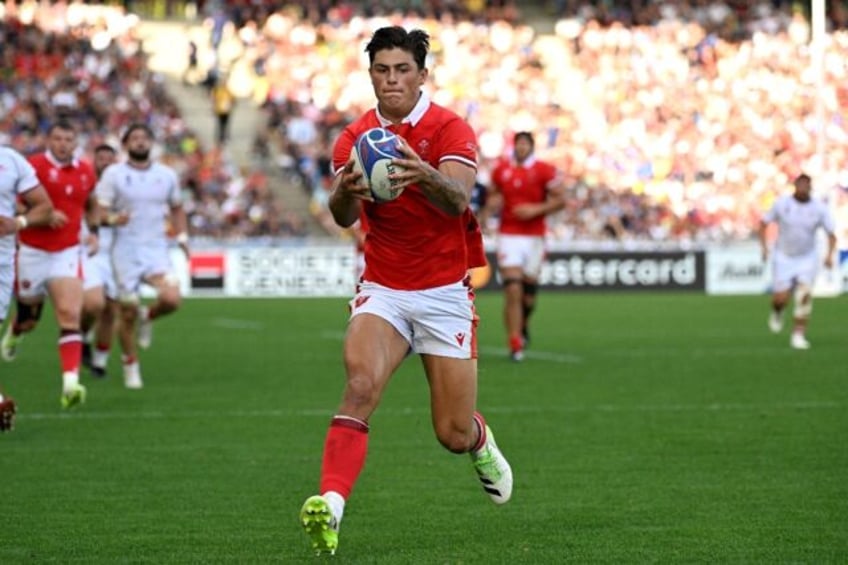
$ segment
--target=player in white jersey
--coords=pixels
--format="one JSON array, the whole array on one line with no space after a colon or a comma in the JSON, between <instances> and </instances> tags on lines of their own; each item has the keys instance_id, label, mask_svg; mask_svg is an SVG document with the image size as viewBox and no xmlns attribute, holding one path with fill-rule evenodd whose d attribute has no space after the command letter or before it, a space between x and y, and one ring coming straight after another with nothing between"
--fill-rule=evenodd
<instances>
[{"instance_id":1,"label":"player in white jersey","mask_svg":"<svg viewBox=\"0 0 848 565\"><path fill-rule=\"evenodd\" d=\"M772 287L771 313L768 322L769 327L775 334L782 330L782 313L790 299L794 299L794 324L789 345L796 349L810 349L810 344L805 335L806 329L812 310L812 288L821 260L816 240L818 228L823 229L827 233L828 243L823 262L826 268L832 268L836 246L836 241L834 220L825 202L811 197L811 179L806 173L795 178L793 194L779 198L761 220L759 233L764 261L769 257L769 248L767 237L768 224L777 223L778 235L772 255L773 282Z\"/></svg>"},{"instance_id":2,"label":"player in white jersey","mask_svg":"<svg viewBox=\"0 0 848 565\"><path fill-rule=\"evenodd\" d=\"M179 286L169 258L166 216L175 232L177 242L188 257L187 225L177 174L169 167L151 160L150 155L154 138L152 130L144 124L132 124L121 139L128 156L127 161L108 166L97 185L96 192L103 214L128 213L127 225L115 227L111 256L116 280L121 316L119 335L123 353L124 382L128 388L142 388L142 382L137 355L136 338L140 347L145 348L150 344L153 320L175 311L180 304ZM155 288L157 298L149 308L141 305L139 291L143 282Z\"/></svg>"},{"instance_id":3,"label":"player in white jersey","mask_svg":"<svg viewBox=\"0 0 848 565\"><path fill-rule=\"evenodd\" d=\"M16 151L7 147L0 147L0 327L4 322L10 306L15 276L14 258L17 232L28 226L43 226L49 223L53 210L52 204L46 191L39 181L32 166ZM13 428L16 409L15 402L11 397L0 394L0 431L7 431ZM26 210L16 216L16 207L20 202Z\"/></svg>"},{"instance_id":4,"label":"player in white jersey","mask_svg":"<svg viewBox=\"0 0 848 565\"><path fill-rule=\"evenodd\" d=\"M105 377L117 315L117 298L118 294L111 259L111 252L114 226L125 225L129 219L126 213L114 213L109 215L102 215L98 241L99 245L96 254L84 257L84 291L83 312L81 327L84 338L83 347L83 364L87 366L93 376L100 378ZM115 147L104 143L94 148L93 163L98 180L106 168L117 161L117 153Z\"/></svg>"}]
</instances>

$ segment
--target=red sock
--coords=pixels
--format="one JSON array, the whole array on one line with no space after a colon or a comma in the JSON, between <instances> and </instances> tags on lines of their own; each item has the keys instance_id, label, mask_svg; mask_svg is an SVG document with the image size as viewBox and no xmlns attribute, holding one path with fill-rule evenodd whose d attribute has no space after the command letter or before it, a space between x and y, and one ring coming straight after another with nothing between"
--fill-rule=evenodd
<instances>
[{"instance_id":1,"label":"red sock","mask_svg":"<svg viewBox=\"0 0 848 565\"><path fill-rule=\"evenodd\" d=\"M515 353L523 350L523 340L521 336L516 335L510 337L509 342L511 352Z\"/></svg>"},{"instance_id":2,"label":"red sock","mask_svg":"<svg viewBox=\"0 0 848 565\"><path fill-rule=\"evenodd\" d=\"M109 343L105 343L97 342L95 347L97 351L103 352L107 352L111 350L111 344Z\"/></svg>"},{"instance_id":3,"label":"red sock","mask_svg":"<svg viewBox=\"0 0 848 565\"><path fill-rule=\"evenodd\" d=\"M474 421L477 426L479 433L479 437L476 444L472 447L471 452L476 452L480 450L485 444L487 439L486 434L486 425L485 420L480 413L475 411L473 417Z\"/></svg>"},{"instance_id":4,"label":"red sock","mask_svg":"<svg viewBox=\"0 0 848 565\"><path fill-rule=\"evenodd\" d=\"M61 366L63 372L77 372L80 366L82 349L82 340L80 332L75 330L61 330L58 345Z\"/></svg>"},{"instance_id":5,"label":"red sock","mask_svg":"<svg viewBox=\"0 0 848 565\"><path fill-rule=\"evenodd\" d=\"M367 452L368 434L368 425L363 421L353 418L342 416L335 416L332 420L326 437L321 471L320 488L320 493L331 491L337 492L347 499L364 465Z\"/></svg>"}]
</instances>

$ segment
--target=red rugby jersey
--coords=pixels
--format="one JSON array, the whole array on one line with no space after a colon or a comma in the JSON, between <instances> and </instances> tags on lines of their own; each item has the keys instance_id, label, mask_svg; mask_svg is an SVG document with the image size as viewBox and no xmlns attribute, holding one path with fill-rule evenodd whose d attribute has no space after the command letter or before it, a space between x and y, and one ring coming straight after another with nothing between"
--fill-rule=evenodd
<instances>
[{"instance_id":1,"label":"red rugby jersey","mask_svg":"<svg viewBox=\"0 0 848 565\"><path fill-rule=\"evenodd\" d=\"M406 188L402 195L394 201L382 203L362 202L367 231L364 249L366 267L363 278L394 289L417 290L436 287L458 282L465 277L469 263L468 240L473 237L468 234L469 221L467 215L451 216L440 210L427 199L417 186L413 185ZM390 125L373 108L345 128L336 141L333 152L333 168L337 173L348 161L354 143L359 134L374 127L384 127L402 137L421 158L437 169L442 162L454 160L476 168L476 137L468 124L453 112L429 101L423 93L416 106L401 125Z\"/></svg>"},{"instance_id":2,"label":"red rugby jersey","mask_svg":"<svg viewBox=\"0 0 848 565\"><path fill-rule=\"evenodd\" d=\"M539 160L532 156L519 165L513 160L504 158L497 163L492 173L492 182L502 195L503 201L499 229L500 233L515 235L521 235L544 236L546 229L546 223L545 216L539 216L530 220L521 220L515 217L513 210L517 205L529 203L542 203L546 201L548 188L558 177L558 172L554 166Z\"/></svg>"},{"instance_id":3,"label":"red rugby jersey","mask_svg":"<svg viewBox=\"0 0 848 565\"><path fill-rule=\"evenodd\" d=\"M81 224L86 202L97 181L93 168L88 162L76 159L66 164L59 163L48 151L31 156L28 160L35 170L39 180L46 190L56 210L61 210L69 219L64 226L54 229L47 227L29 227L19 232L19 239L23 244L50 252L57 251L79 244Z\"/></svg>"}]
</instances>

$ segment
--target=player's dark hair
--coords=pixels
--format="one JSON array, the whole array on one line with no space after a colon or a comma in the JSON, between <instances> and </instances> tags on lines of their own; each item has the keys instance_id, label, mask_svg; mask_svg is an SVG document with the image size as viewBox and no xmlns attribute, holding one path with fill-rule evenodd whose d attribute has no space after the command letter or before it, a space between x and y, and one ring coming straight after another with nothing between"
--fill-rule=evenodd
<instances>
[{"instance_id":1,"label":"player's dark hair","mask_svg":"<svg viewBox=\"0 0 848 565\"><path fill-rule=\"evenodd\" d=\"M117 150L111 145L107 143L103 143L98 145L94 149L94 153L98 153L102 151L108 151L113 154L117 154Z\"/></svg>"},{"instance_id":2,"label":"player's dark hair","mask_svg":"<svg viewBox=\"0 0 848 565\"><path fill-rule=\"evenodd\" d=\"M144 123L137 122L129 125L126 130L123 134L121 138L121 143L126 144L130 136L134 131L139 130L143 130L151 140L155 137L152 130L148 125Z\"/></svg>"},{"instance_id":3,"label":"player's dark hair","mask_svg":"<svg viewBox=\"0 0 848 565\"><path fill-rule=\"evenodd\" d=\"M523 138L527 140L530 144L532 149L535 145L534 137L532 133L528 131L521 131L514 134L513 143L514 144L518 142L518 140Z\"/></svg>"},{"instance_id":4,"label":"player's dark hair","mask_svg":"<svg viewBox=\"0 0 848 565\"><path fill-rule=\"evenodd\" d=\"M47 134L50 135L54 130L59 129L65 131L69 131L75 133L76 135L77 131L73 124L69 120L65 119L59 119L51 124L47 131Z\"/></svg>"},{"instance_id":5,"label":"player's dark hair","mask_svg":"<svg viewBox=\"0 0 848 565\"><path fill-rule=\"evenodd\" d=\"M429 35L424 31L419 29L407 30L399 26L390 26L380 28L375 31L365 49L368 54L370 64L373 64L376 52L398 48L411 54L419 69L425 68L425 63L429 48Z\"/></svg>"},{"instance_id":6,"label":"player's dark hair","mask_svg":"<svg viewBox=\"0 0 848 565\"><path fill-rule=\"evenodd\" d=\"M802 182L812 183L811 182L811 176L805 173L802 173L795 178L794 183L796 185Z\"/></svg>"}]
</instances>

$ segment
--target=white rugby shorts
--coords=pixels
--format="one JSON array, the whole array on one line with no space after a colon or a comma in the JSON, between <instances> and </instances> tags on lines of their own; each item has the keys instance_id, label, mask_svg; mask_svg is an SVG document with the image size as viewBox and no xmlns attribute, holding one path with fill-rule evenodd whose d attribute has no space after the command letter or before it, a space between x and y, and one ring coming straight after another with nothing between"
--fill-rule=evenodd
<instances>
[{"instance_id":1,"label":"white rugby shorts","mask_svg":"<svg viewBox=\"0 0 848 565\"><path fill-rule=\"evenodd\" d=\"M520 267L524 275L534 278L538 278L545 255L545 242L543 236L528 236L522 235L500 234L497 240L497 255L499 268L511 268Z\"/></svg>"},{"instance_id":2,"label":"white rugby shorts","mask_svg":"<svg viewBox=\"0 0 848 565\"><path fill-rule=\"evenodd\" d=\"M89 256L86 252L83 257L84 291L103 286L106 296L112 299L117 299L117 287L110 257L108 252L100 252L93 256Z\"/></svg>"},{"instance_id":3,"label":"white rugby shorts","mask_svg":"<svg viewBox=\"0 0 848 565\"><path fill-rule=\"evenodd\" d=\"M473 301L473 292L463 281L431 289L406 291L391 289L375 283L365 281L361 283L355 296L350 302L351 318L366 313L378 316L391 324L406 340L414 353L464 359L477 358L477 338L476 334L478 319Z\"/></svg>"},{"instance_id":4,"label":"white rugby shorts","mask_svg":"<svg viewBox=\"0 0 848 565\"><path fill-rule=\"evenodd\" d=\"M13 293L15 273L15 268L13 262L9 261L2 261L0 264L0 321L3 321L9 314L9 310Z\"/></svg>"},{"instance_id":5,"label":"white rugby shorts","mask_svg":"<svg viewBox=\"0 0 848 565\"><path fill-rule=\"evenodd\" d=\"M820 260L816 252L798 256L789 256L775 249L772 258L773 292L783 292L791 289L795 284L803 284L812 288L818 271Z\"/></svg>"},{"instance_id":6,"label":"white rugby shorts","mask_svg":"<svg viewBox=\"0 0 848 565\"><path fill-rule=\"evenodd\" d=\"M138 300L140 287L145 280L152 276L161 275L168 277L175 277L167 245L145 245L133 246L115 244L112 251L112 263L119 301L133 301Z\"/></svg>"},{"instance_id":7,"label":"white rugby shorts","mask_svg":"<svg viewBox=\"0 0 848 565\"><path fill-rule=\"evenodd\" d=\"M40 249L21 244L18 251L17 291L20 298L46 296L46 285L49 280L60 278L76 278L82 280L82 247L77 245L55 252Z\"/></svg>"}]
</instances>

